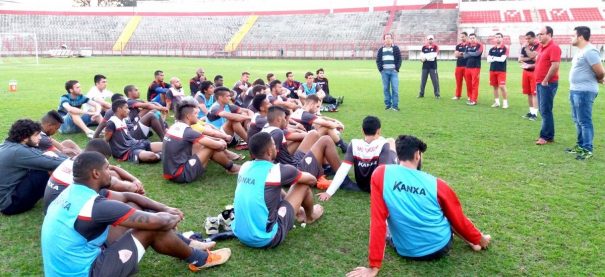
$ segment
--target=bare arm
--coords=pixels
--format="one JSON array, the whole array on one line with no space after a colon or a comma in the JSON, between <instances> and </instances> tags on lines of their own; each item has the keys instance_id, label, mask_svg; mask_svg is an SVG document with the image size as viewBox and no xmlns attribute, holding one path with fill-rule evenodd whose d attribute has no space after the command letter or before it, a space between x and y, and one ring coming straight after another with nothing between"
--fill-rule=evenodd
<instances>
[{"instance_id":1,"label":"bare arm","mask_svg":"<svg viewBox=\"0 0 605 277\"><path fill-rule=\"evenodd\" d=\"M103 130L107 124L106 122L101 122L98 126L94 133L93 138L99 138L100 135Z\"/></svg>"},{"instance_id":2,"label":"bare arm","mask_svg":"<svg viewBox=\"0 0 605 277\"><path fill-rule=\"evenodd\" d=\"M246 115L242 115L237 113L232 113L223 111L218 114L219 116L231 121L241 122L252 119L251 118L251 117Z\"/></svg>"},{"instance_id":3,"label":"bare arm","mask_svg":"<svg viewBox=\"0 0 605 277\"><path fill-rule=\"evenodd\" d=\"M558 70L560 65L560 62L552 62L551 67L550 67L548 72L543 81L542 84L547 83L550 81L550 80Z\"/></svg>"},{"instance_id":4,"label":"bare arm","mask_svg":"<svg viewBox=\"0 0 605 277\"><path fill-rule=\"evenodd\" d=\"M226 142L223 140L216 140L211 138L207 136L205 136L198 142L202 145L211 149L221 151L225 150L227 146Z\"/></svg>"},{"instance_id":5,"label":"bare arm","mask_svg":"<svg viewBox=\"0 0 605 277\"><path fill-rule=\"evenodd\" d=\"M317 180L314 176L309 173L305 172L302 172L302 174L297 183L298 184L306 185L311 186L315 186L317 182Z\"/></svg>"},{"instance_id":6,"label":"bare arm","mask_svg":"<svg viewBox=\"0 0 605 277\"><path fill-rule=\"evenodd\" d=\"M602 64L600 62L598 63L593 65L592 68L593 72L595 72L597 81L600 83L604 83L605 74L605 70Z\"/></svg>"}]
</instances>

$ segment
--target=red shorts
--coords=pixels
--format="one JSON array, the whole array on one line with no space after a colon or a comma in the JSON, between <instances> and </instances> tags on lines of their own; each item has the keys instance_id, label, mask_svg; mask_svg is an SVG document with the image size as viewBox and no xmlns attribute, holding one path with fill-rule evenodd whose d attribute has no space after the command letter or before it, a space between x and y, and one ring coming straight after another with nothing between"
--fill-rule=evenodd
<instances>
[{"instance_id":1,"label":"red shorts","mask_svg":"<svg viewBox=\"0 0 605 277\"><path fill-rule=\"evenodd\" d=\"M536 95L536 85L534 72L532 71L523 70L522 77L522 90L523 94L530 95Z\"/></svg>"},{"instance_id":2,"label":"red shorts","mask_svg":"<svg viewBox=\"0 0 605 277\"><path fill-rule=\"evenodd\" d=\"M506 72L492 71L490 71L490 86L496 86L505 85L506 83Z\"/></svg>"}]
</instances>

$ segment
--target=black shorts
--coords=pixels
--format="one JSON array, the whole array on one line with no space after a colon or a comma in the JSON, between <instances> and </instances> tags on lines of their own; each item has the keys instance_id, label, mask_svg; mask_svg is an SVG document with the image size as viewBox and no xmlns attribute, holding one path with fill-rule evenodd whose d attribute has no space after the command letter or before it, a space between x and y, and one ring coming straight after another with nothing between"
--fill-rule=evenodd
<instances>
[{"instance_id":1,"label":"black shorts","mask_svg":"<svg viewBox=\"0 0 605 277\"><path fill-rule=\"evenodd\" d=\"M93 263L88 276L130 276L136 274L138 271L138 255L139 255L137 247L131 232L129 231L102 251Z\"/></svg>"},{"instance_id":2,"label":"black shorts","mask_svg":"<svg viewBox=\"0 0 605 277\"><path fill-rule=\"evenodd\" d=\"M304 155L301 159L297 160L297 168L302 171L305 172L309 173L317 178L322 175L323 175L323 168L322 166L311 151L305 154L303 152L297 151L295 154L295 160L299 154L299 153L303 153Z\"/></svg>"},{"instance_id":3,"label":"black shorts","mask_svg":"<svg viewBox=\"0 0 605 277\"><path fill-rule=\"evenodd\" d=\"M143 140L149 139L149 135L150 127L146 126L142 123L140 121L135 123L134 124L132 131L130 132L132 137L136 139Z\"/></svg>"},{"instance_id":4,"label":"black shorts","mask_svg":"<svg viewBox=\"0 0 605 277\"><path fill-rule=\"evenodd\" d=\"M145 140L140 140L137 144L133 145L129 150L128 155L128 161L132 162L137 163L139 162L139 158L138 155L143 151L151 151L150 143L152 143L148 140L144 139Z\"/></svg>"},{"instance_id":5,"label":"black shorts","mask_svg":"<svg viewBox=\"0 0 605 277\"><path fill-rule=\"evenodd\" d=\"M281 244L285 239L288 233L293 227L296 213L290 203L286 200L282 200L278 207L278 213L277 220L276 224L278 225L278 229L276 234L269 244L264 248L274 248ZM279 210L284 207L287 211L283 217L279 215Z\"/></svg>"},{"instance_id":6,"label":"black shorts","mask_svg":"<svg viewBox=\"0 0 605 277\"><path fill-rule=\"evenodd\" d=\"M197 155L192 155L186 163L180 166L183 166L183 170L181 174L174 177L171 181L178 183L190 183L200 177L205 173L205 169L202 164Z\"/></svg>"}]
</instances>

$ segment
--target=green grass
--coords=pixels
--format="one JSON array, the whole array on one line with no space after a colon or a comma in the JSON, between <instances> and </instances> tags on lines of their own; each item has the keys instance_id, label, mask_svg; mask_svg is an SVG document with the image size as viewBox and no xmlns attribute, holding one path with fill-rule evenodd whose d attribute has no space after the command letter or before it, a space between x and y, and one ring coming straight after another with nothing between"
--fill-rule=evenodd
<instances>
[{"instance_id":1,"label":"green grass","mask_svg":"<svg viewBox=\"0 0 605 277\"><path fill-rule=\"evenodd\" d=\"M40 65L16 64L0 64L0 131L3 137L14 120L25 117L37 119L47 110L56 108L66 79L79 79L85 91L92 86L92 76L98 72L108 76L110 90L119 93L124 85L133 83L144 90L152 79L154 70L163 69L167 77L177 76L186 82L198 66L204 66L207 76L224 75L226 84L232 85L243 71L249 71L255 79L273 71L281 80L287 71L293 71L299 80L305 72L324 67L330 80L332 94L347 96L339 113L329 114L346 124L345 140L360 136L360 122L364 116L371 114L381 117L384 137L410 133L426 141L429 147L424 157L424 170L449 182L460 198L467 216L483 231L492 235L493 243L487 252L474 253L457 238L449 257L435 262L410 262L399 258L392 249L387 248L381 275L388 276L428 275L556 275L567 276L586 275L605 276L605 224L604 131L603 97L598 97L594 106L595 132L595 157L588 161L577 161L562 149L575 144L575 128L571 121L567 77L570 65L562 64L560 87L555 102L556 143L540 147L533 145L540 128L540 121L532 122L520 118L527 112L526 97L520 93L520 71L515 62L509 62L508 88L511 107L507 110L490 108L492 96L485 64L482 71L479 106L467 107L463 101L452 101L454 86L452 62L440 62L439 67L443 99L433 99L429 83L425 99L417 99L420 71L420 63L404 61L400 75L400 112L384 111L380 78L373 61L320 61L156 58L132 57L94 58L84 59L43 59ZM285 275L296 276L340 276L357 266L366 265L369 221L369 198L367 194L339 191L325 206L325 216L316 224L293 230L283 245L273 250L256 250L245 247L235 240L219 243L220 247L231 247L234 255L226 265L208 270L202 274L212 276ZM235 176L226 176L216 164L211 164L205 177L190 185L173 185L161 179L161 165L136 165L121 163L123 167L141 178L150 197L183 210L187 217L179 226L180 230L203 230L204 217L218 214L224 205L231 203L235 187ZM0 216L0 275L42 275L39 234L43 216L39 204L32 212L12 217ZM184 263L149 250L140 266L141 276L190 275ZM7 93L7 84L10 79L18 80L18 93ZM80 134L70 137L83 146L86 138Z\"/></svg>"}]
</instances>

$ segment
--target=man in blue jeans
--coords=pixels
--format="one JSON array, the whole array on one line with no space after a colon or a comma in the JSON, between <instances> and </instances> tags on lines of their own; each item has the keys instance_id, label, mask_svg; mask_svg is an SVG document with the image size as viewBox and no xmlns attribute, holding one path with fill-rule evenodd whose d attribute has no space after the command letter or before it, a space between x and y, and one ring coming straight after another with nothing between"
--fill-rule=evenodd
<instances>
[{"instance_id":1,"label":"man in blue jeans","mask_svg":"<svg viewBox=\"0 0 605 277\"><path fill-rule=\"evenodd\" d=\"M378 69L381 74L383 87L385 110L391 109L395 111L399 111L398 102L399 102L398 87L399 85L398 74L401 64L401 53L399 47L393 44L393 38L392 34L384 34L384 46L377 51L376 62Z\"/></svg>"},{"instance_id":2,"label":"man in blue jeans","mask_svg":"<svg viewBox=\"0 0 605 277\"><path fill-rule=\"evenodd\" d=\"M590 28L583 26L579 26L574 29L577 34L571 43L578 48L578 52L573 56L572 65L569 75L570 85L570 98L572 118L576 126L577 134L577 143L574 147L566 149L566 152L577 155L576 160L584 160L592 158L594 131L592 121L592 107L599 90L598 84L604 82L605 71L600 61L600 53L589 41L591 33Z\"/></svg>"},{"instance_id":3,"label":"man in blue jeans","mask_svg":"<svg viewBox=\"0 0 605 277\"><path fill-rule=\"evenodd\" d=\"M543 145L554 142L555 128L554 124L553 107L554 98L558 87L558 74L561 58L561 48L552 40L553 34L553 29L548 26L544 26L541 30L538 36L541 45L538 49L538 54L534 72L537 86L537 91L539 110L543 119L539 138L535 141L536 145Z\"/></svg>"}]
</instances>

